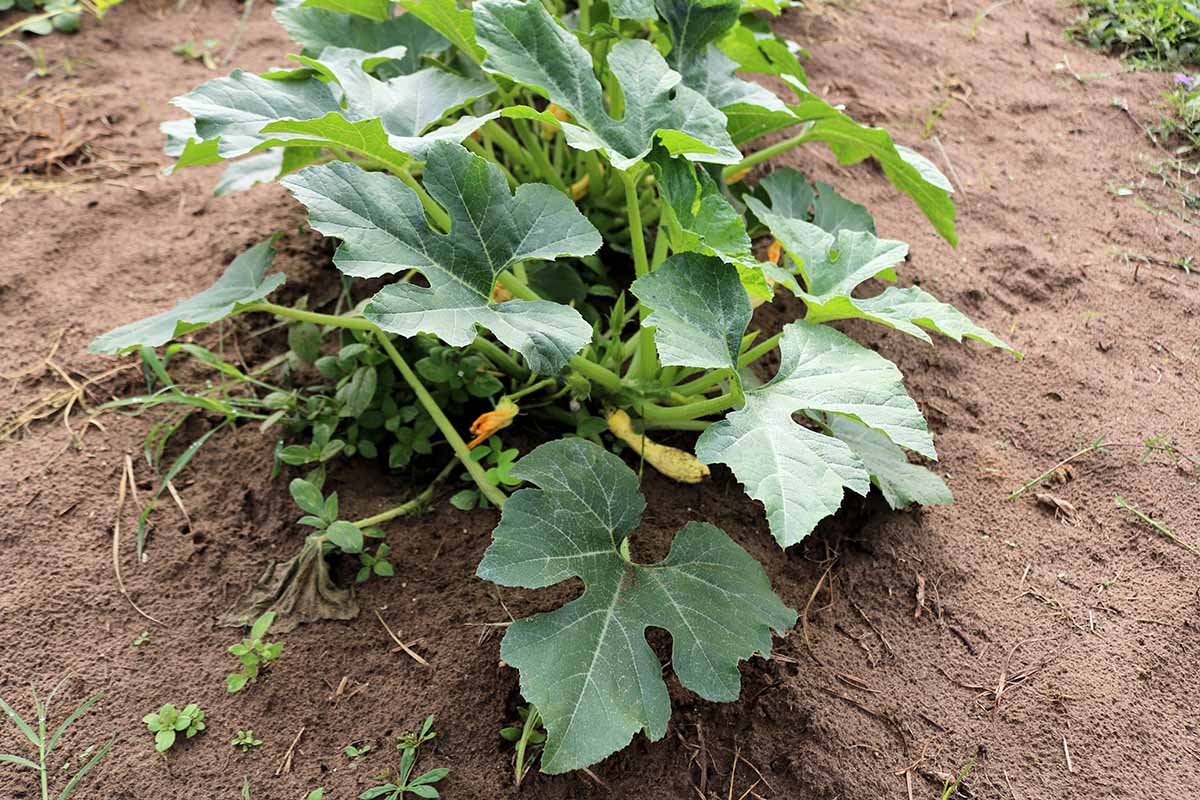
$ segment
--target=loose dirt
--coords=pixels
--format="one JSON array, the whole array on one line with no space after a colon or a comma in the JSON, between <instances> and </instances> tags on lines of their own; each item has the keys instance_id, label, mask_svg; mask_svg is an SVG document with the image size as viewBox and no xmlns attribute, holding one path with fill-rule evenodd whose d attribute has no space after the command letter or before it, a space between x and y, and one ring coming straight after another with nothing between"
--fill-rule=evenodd
<instances>
[{"instance_id":1,"label":"loose dirt","mask_svg":"<svg viewBox=\"0 0 1200 800\"><path fill-rule=\"evenodd\" d=\"M1144 454L1139 442L1160 435L1194 458L1200 451L1200 278L1157 261L1197 254L1197 231L1119 191L1148 179L1147 166L1165 157L1136 126L1153 122L1168 75L1130 72L1063 39L1070 11L1049 0L997 4L971 36L976 9L960 2L903 0L789 11L778 24L810 49L813 87L932 158L959 183L961 247L950 249L869 164L843 169L817 147L783 159L870 207L883 235L912 243L906 276L1010 339L1025 360L942 340L935 349L878 327L848 326L850 333L897 361L938 436L939 469L958 498L953 507L892 514L880 501L849 498L843 512L786 554L773 545L761 513L724 469L699 488L646 478L650 507L637 547L652 558L687 519L713 520L766 565L776 589L806 620L777 644L775 658L744 664L742 700L725 706L701 702L669 678L675 711L665 740L635 743L585 774L531 777L517 793L499 727L515 718L516 674L499 663L495 623L553 607L578 588L502 593L473 577L496 515L437 509L388 528L402 576L370 582L358 595L365 612L353 622L309 625L287 635L285 655L264 681L233 698L223 688L234 634L212 624L271 558L287 558L300 543L284 481L268 481L272 442L249 428L222 434L201 452L178 485L192 525L167 502L155 514L144 564L132 557L132 505L122 515L122 571L133 598L163 626L140 618L116 590L110 553L118 482L126 452L138 459L149 419L51 415L0 445L0 695L28 712L30 683L44 690L66 675L60 709L100 689L107 696L64 741L63 758L114 734L117 746L75 797L111 800L241 797L297 800L319 785L332 800L352 799L393 759L392 738L435 712L441 737L421 765L450 767L446 798L933 798L947 775L973 763L960 797L1073 799L1200 796L1200 708L1193 679L1200 656L1200 559L1115 506L1117 493L1191 544L1200 546L1200 466L1177 453ZM3 352L0 416L28 412L66 385L45 356L79 383L119 364L85 354L92 336L165 307L207 285L237 252L277 230L288 231L278 265L288 274L291 296L333 284L327 249L302 229L303 213L277 185L212 199L213 169L162 177L158 121L174 114L165 101L214 74L169 52L181 39L231 39L241 6L222 0L165 8L129 0L98 27L35 41L53 65L73 57L76 76L23 82L30 65L14 47L0 51L0 130L39 130L39 139L1 145L0 316L6 322ZM404 498L410 490L401 477L361 466L334 474L347 514L365 516ZM209 730L161 759L140 719L163 703L201 703ZM255 10L234 62L250 69L281 63L286 41L264 5ZM1080 457L1061 481L1006 500L1010 492L1101 435L1116 446ZM141 385L134 368L86 388L89 407ZM0 798L34 798L30 777L0 764ZM278 338L248 336L255 322L235 327L250 362L278 352ZM245 756L226 744L236 729L252 727L265 746ZM425 668L393 648L373 609L430 664ZM15 727L0 727L0 752L24 752ZM354 764L341 751L352 741L382 748ZM24 123L32 91L51 103ZM1071 504L1075 519L1036 497L1039 492ZM289 771L278 769L301 728ZM152 487L144 465L138 476L143 495Z\"/></svg>"}]
</instances>

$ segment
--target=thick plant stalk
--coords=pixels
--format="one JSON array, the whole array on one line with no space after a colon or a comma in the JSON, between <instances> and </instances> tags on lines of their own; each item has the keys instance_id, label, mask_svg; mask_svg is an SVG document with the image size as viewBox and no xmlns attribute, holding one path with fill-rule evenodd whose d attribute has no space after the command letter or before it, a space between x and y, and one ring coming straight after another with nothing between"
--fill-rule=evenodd
<instances>
[{"instance_id":1,"label":"thick plant stalk","mask_svg":"<svg viewBox=\"0 0 1200 800\"><path fill-rule=\"evenodd\" d=\"M488 479L482 467L471 455L469 448L416 375L393 345L387 334L376 328L376 336L397 369L416 394L418 401L433 420L481 491L496 508L502 508L507 499L506 495Z\"/></svg>"},{"instance_id":2,"label":"thick plant stalk","mask_svg":"<svg viewBox=\"0 0 1200 800\"><path fill-rule=\"evenodd\" d=\"M451 459L439 473L421 493L407 501L392 508L366 518L351 523L361 529L377 526L391 520L418 512L428 505L438 487L447 479L454 470L457 459Z\"/></svg>"},{"instance_id":3,"label":"thick plant stalk","mask_svg":"<svg viewBox=\"0 0 1200 800\"><path fill-rule=\"evenodd\" d=\"M740 180L755 166L798 146L809 140L806 133L786 139L750 154L736 164L726 166L722 172L723 179L727 182L735 182L735 176Z\"/></svg>"},{"instance_id":4,"label":"thick plant stalk","mask_svg":"<svg viewBox=\"0 0 1200 800\"><path fill-rule=\"evenodd\" d=\"M648 260L641 217L640 202L637 190L637 178L628 171L619 171L624 186L628 221L636 276L640 277L649 273L650 265ZM631 367L636 367L636 376L647 381L652 380L657 370L657 356L653 336L653 330L643 326L639 332L638 349ZM644 308L639 310L643 321L649 312Z\"/></svg>"}]
</instances>

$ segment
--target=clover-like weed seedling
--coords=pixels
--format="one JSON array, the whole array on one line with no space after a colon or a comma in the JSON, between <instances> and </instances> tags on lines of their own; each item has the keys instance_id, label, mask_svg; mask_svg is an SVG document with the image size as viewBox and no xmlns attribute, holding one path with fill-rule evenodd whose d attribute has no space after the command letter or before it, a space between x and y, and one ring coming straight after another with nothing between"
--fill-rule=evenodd
<instances>
[{"instance_id":1,"label":"clover-like weed seedling","mask_svg":"<svg viewBox=\"0 0 1200 800\"><path fill-rule=\"evenodd\" d=\"M408 732L397 738L397 748L402 754L399 768L392 781L369 789L359 795L359 800L400 800L407 795L411 795L423 798L436 798L440 796L434 785L446 777L451 771L447 768L437 768L429 770L413 779L412 775L420 749L423 744L436 738L438 734L432 729L436 717L431 714L424 721L418 732Z\"/></svg>"},{"instance_id":2,"label":"clover-like weed seedling","mask_svg":"<svg viewBox=\"0 0 1200 800\"><path fill-rule=\"evenodd\" d=\"M360 556L361 566L356 575L356 583L363 583L373 574L383 577L391 577L395 575L395 567L387 558L390 552L390 546L385 543L380 543L375 554L364 551Z\"/></svg>"},{"instance_id":3,"label":"clover-like weed seedling","mask_svg":"<svg viewBox=\"0 0 1200 800\"><path fill-rule=\"evenodd\" d=\"M275 618L275 612L267 611L253 623L249 637L229 648L229 652L238 658L242 666L242 672L227 675L227 688L230 693L239 692L249 684L255 682L262 669L281 655L284 646L282 642L266 643L265 638Z\"/></svg>"},{"instance_id":4,"label":"clover-like weed seedling","mask_svg":"<svg viewBox=\"0 0 1200 800\"><path fill-rule=\"evenodd\" d=\"M236 747L241 749L243 753L248 752L250 749L262 746L263 741L255 737L252 729L241 730L239 729L230 741L231 746Z\"/></svg>"},{"instance_id":5,"label":"clover-like weed seedling","mask_svg":"<svg viewBox=\"0 0 1200 800\"><path fill-rule=\"evenodd\" d=\"M485 468L484 473L494 484L510 488L519 485L522 481L511 476L510 472L519 455L519 450L515 448L504 448L501 439L497 436L492 436L480 446L472 450L473 459ZM489 508L493 506L477 487L459 491L451 497L450 501L453 506L461 510L468 511L477 508ZM464 474L463 479L468 480L471 476Z\"/></svg>"},{"instance_id":6,"label":"clover-like weed seedling","mask_svg":"<svg viewBox=\"0 0 1200 800\"><path fill-rule=\"evenodd\" d=\"M194 703L188 704L181 710L169 703L163 705L158 712L149 714L142 719L148 729L155 734L155 750L159 753L164 753L173 747L181 733L189 740L205 729L204 712Z\"/></svg>"}]
</instances>

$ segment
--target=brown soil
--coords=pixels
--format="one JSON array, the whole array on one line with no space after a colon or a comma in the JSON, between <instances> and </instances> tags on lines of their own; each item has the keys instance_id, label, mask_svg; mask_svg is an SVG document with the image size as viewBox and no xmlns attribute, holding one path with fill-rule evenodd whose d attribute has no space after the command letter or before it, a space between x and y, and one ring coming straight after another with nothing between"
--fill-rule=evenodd
<instances>
[{"instance_id":1,"label":"brown soil","mask_svg":"<svg viewBox=\"0 0 1200 800\"><path fill-rule=\"evenodd\" d=\"M777 660L745 663L743 700L726 706L701 702L671 682L676 708L668 738L652 744L642 739L586 774L531 778L519 794L534 798L697 796L787 798L930 798L940 793L942 776L975 762L961 796L987 798L1191 797L1200 794L1200 709L1193 680L1200 657L1199 558L1114 506L1119 493L1189 543L1200 546L1200 491L1193 462L1160 452L1142 462L1141 440L1165 435L1184 453L1200 453L1200 276L1116 256L1113 248L1161 259L1196 254L1195 232L1106 189L1143 180L1147 164L1164 156L1109 99L1122 96L1139 121L1153 120L1165 75L1123 72L1118 63L1063 41L1068 12L1051 0L994 6L971 39L975 9L940 0L903 0L836 10L788 12L780 24L810 48L813 86L954 170L959 181L962 245L952 251L870 165L840 169L818 148L794 154L790 161L870 206L882 234L913 243L907 276L1013 340L1026 360L943 341L934 349L882 328L852 327L853 334L897 361L939 436L940 465L958 504L904 515L851 499L841 515L786 555L773 546L761 514L724 470L699 489L647 479L650 508L640 546L657 554L678 525L693 517L719 523L766 565L777 591L809 621L777 644ZM90 429L78 413L70 418L80 449L56 416L0 447L0 565L0 695L28 711L27 689L69 675L62 707L102 688L107 697L65 741L64 756L115 733L117 746L76 798L235 798L247 778L254 798L293 800L320 784L333 800L354 798L389 761L390 738L435 712L443 738L422 763L452 767L446 798L512 798L510 756L496 732L514 714L516 674L498 664L498 638L471 624L506 619L496 589L472 577L496 517L439 508L389 530L404 576L371 582L359 596L365 612L354 622L306 626L286 636L286 654L266 679L236 698L224 691L232 632L211 624L270 558L288 557L300 543L284 481L268 482L271 442L247 427L206 446L180 485L192 527L168 504L156 512L145 564L132 558L132 506L123 515L122 567L133 597L164 626L139 618L116 590L109 547L123 454L139 454L148 421L105 415ZM83 57L75 78L22 83L28 65L13 47L0 52L5 113L21 91L74 90L45 126L40 163L5 175L0 224L0 315L7 323L2 372L34 371L0 395L4 415L64 386L38 364L62 332L54 361L77 380L113 366L84 352L91 337L203 288L238 251L278 229L291 231L280 260L295 296L330 276L326 252L299 228L303 213L277 186L213 200L214 170L157 176L164 102L211 75L168 51L180 39L231 38L239 7L226 0L163 11L131 0L79 36L38 39L52 63ZM208 732L160 759L139 719L162 703L192 701L208 710ZM1122 446L1077 460L1071 481L1039 489L1074 505L1074 525L1034 498L1005 495L1099 435ZM348 513L366 515L405 496L398 478L360 467L334 476ZM234 59L249 69L280 62L285 40L261 3ZM515 616L549 608L570 591L504 594ZM0 765L0 798L34 798L29 776ZM391 647L373 608L431 663L425 669ZM92 388L93 402L138 388L133 370ZM250 726L267 744L245 756L226 744L236 728ZM368 741L384 748L354 767L341 752L344 744ZM933 131L945 149L920 137L928 115L951 96ZM303 726L291 773L275 774L290 743ZM21 752L15 727L0 728L0 752ZM251 361L279 345L269 339L244 350ZM335 700L342 677L363 691ZM151 643L130 644L145 629Z\"/></svg>"}]
</instances>

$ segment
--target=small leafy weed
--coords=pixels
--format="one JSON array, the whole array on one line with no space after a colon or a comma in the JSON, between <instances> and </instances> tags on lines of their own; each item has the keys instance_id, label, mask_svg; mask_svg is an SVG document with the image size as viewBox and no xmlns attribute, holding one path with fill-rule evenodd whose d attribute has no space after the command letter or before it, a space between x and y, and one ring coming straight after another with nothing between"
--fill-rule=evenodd
<instances>
[{"instance_id":1,"label":"small leafy weed","mask_svg":"<svg viewBox=\"0 0 1200 800\"><path fill-rule=\"evenodd\" d=\"M230 742L231 746L236 747L241 749L243 753L255 748L262 746L263 741L255 737L252 729L240 730L240 728Z\"/></svg>"},{"instance_id":2,"label":"small leafy weed","mask_svg":"<svg viewBox=\"0 0 1200 800\"><path fill-rule=\"evenodd\" d=\"M204 712L194 703L188 704L181 710L169 703L163 705L157 712L146 715L143 720L149 730L155 734L155 751L163 754L174 746L180 733L189 740L205 729Z\"/></svg>"},{"instance_id":3,"label":"small leafy weed","mask_svg":"<svg viewBox=\"0 0 1200 800\"><path fill-rule=\"evenodd\" d=\"M241 672L231 674L227 676L227 690L231 693L239 692L249 684L256 682L261 670L280 657L285 645L281 642L266 643L265 639L275 619L275 612L269 611L259 617L252 626L249 637L244 639L241 643L230 646L228 652L238 658L242 667Z\"/></svg>"}]
</instances>

